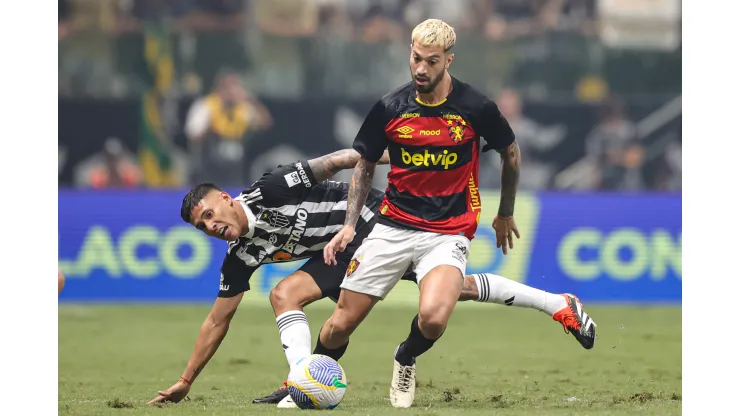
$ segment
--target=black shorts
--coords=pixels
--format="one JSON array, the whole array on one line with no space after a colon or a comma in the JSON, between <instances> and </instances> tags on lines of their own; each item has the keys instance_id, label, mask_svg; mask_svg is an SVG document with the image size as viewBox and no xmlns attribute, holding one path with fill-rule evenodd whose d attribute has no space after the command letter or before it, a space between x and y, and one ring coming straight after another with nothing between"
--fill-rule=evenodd
<instances>
[{"instance_id":1,"label":"black shorts","mask_svg":"<svg viewBox=\"0 0 740 416\"><path fill-rule=\"evenodd\" d=\"M354 239L346 248L344 252L338 252L336 256L337 264L334 266L326 265L323 256L323 251L310 258L299 270L309 274L321 290L322 294L322 299L329 296L335 303L338 299L340 291L340 286L343 280L350 262L353 257L355 252L363 241L369 234L375 221L358 229L357 234ZM416 283L416 276L413 271L407 270L403 275L401 280L411 281Z\"/></svg>"}]
</instances>

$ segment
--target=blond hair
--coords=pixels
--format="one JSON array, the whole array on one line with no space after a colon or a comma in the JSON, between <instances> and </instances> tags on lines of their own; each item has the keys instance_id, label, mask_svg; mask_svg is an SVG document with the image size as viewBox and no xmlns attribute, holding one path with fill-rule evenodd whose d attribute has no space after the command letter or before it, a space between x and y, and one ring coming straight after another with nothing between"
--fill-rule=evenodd
<instances>
[{"instance_id":1,"label":"blond hair","mask_svg":"<svg viewBox=\"0 0 740 416\"><path fill-rule=\"evenodd\" d=\"M450 25L439 19L427 19L415 27L412 33L412 43L417 43L424 47L433 46L442 47L446 53L455 45L456 39L456 35L454 30Z\"/></svg>"}]
</instances>

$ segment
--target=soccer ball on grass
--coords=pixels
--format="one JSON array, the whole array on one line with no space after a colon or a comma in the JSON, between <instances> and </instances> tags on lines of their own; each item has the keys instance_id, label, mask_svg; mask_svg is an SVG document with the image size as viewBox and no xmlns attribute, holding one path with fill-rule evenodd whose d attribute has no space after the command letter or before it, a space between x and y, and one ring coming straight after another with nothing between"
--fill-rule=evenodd
<instances>
[{"instance_id":1,"label":"soccer ball on grass","mask_svg":"<svg viewBox=\"0 0 740 416\"><path fill-rule=\"evenodd\" d=\"M291 371L288 377L288 390L291 397L297 406L302 409L333 409L341 402L346 390L346 378L344 370L337 361L325 355L313 354L298 361Z\"/></svg>"}]
</instances>

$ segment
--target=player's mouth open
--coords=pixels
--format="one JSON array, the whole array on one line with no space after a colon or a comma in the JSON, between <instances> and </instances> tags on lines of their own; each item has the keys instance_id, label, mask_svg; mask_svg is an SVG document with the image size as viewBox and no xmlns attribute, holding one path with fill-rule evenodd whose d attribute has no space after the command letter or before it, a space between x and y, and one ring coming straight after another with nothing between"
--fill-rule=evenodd
<instances>
[{"instance_id":1,"label":"player's mouth open","mask_svg":"<svg viewBox=\"0 0 740 416\"><path fill-rule=\"evenodd\" d=\"M418 85L424 85L428 84L429 80L424 78L417 78L415 79Z\"/></svg>"},{"instance_id":2,"label":"player's mouth open","mask_svg":"<svg viewBox=\"0 0 740 416\"><path fill-rule=\"evenodd\" d=\"M228 226L223 226L219 231L219 235L221 236L225 236L227 231L228 231Z\"/></svg>"}]
</instances>

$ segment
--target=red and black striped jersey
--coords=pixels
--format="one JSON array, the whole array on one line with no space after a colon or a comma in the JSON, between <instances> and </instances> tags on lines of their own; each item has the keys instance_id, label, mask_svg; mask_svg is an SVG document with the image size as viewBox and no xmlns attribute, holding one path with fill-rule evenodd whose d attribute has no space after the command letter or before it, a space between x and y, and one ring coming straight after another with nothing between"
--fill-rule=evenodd
<instances>
[{"instance_id":1,"label":"red and black striped jersey","mask_svg":"<svg viewBox=\"0 0 740 416\"><path fill-rule=\"evenodd\" d=\"M481 204L478 188L479 155L482 137L486 142L481 151L504 149L514 142L513 131L494 102L470 86L452 77L452 90L445 100L431 106L418 101L413 83L409 82L379 100L369 112L355 139L353 146L366 160L377 163L385 149L389 150L391 168L384 200L381 206L379 222L389 226L465 236L472 240L480 218Z\"/></svg>"}]
</instances>

